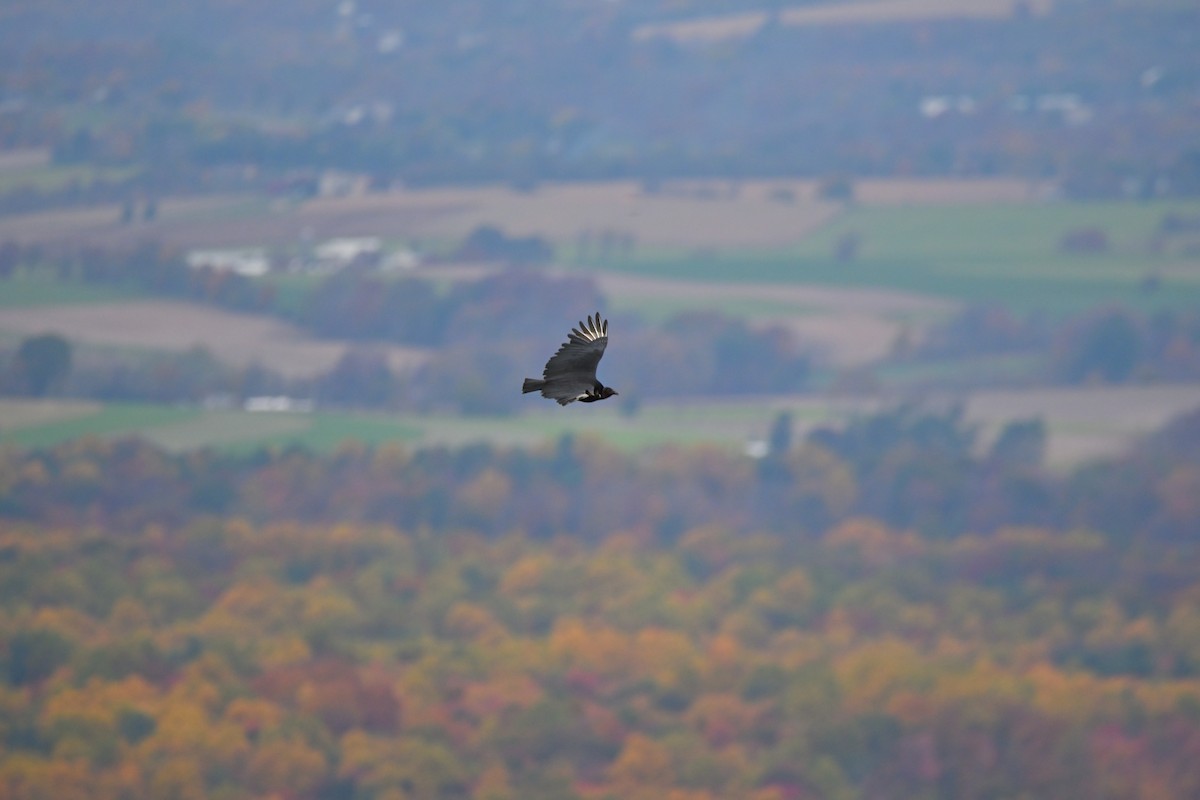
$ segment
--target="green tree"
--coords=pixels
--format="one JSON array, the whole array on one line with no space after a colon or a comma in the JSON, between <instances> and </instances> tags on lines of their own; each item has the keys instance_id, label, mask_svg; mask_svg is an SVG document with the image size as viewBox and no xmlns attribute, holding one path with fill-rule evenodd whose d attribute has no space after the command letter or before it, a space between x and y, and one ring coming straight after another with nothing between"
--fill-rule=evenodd
<instances>
[{"instance_id":1,"label":"green tree","mask_svg":"<svg viewBox=\"0 0 1200 800\"><path fill-rule=\"evenodd\" d=\"M19 345L16 356L17 365L31 393L37 396L42 396L56 383L66 376L71 366L72 350L70 343L61 335L50 333L25 338Z\"/></svg>"},{"instance_id":2,"label":"green tree","mask_svg":"<svg viewBox=\"0 0 1200 800\"><path fill-rule=\"evenodd\" d=\"M781 411L776 416L771 425L768 436L768 453L773 456L779 457L786 453L791 447L793 439L793 431L792 416L789 411Z\"/></svg>"},{"instance_id":3,"label":"green tree","mask_svg":"<svg viewBox=\"0 0 1200 800\"><path fill-rule=\"evenodd\" d=\"M1081 331L1069 338L1060 361L1060 368L1065 377L1072 382L1082 382L1099 378L1110 383L1122 383L1131 377L1141 357L1143 344L1142 336L1134 320L1125 311L1111 310L1102 313L1085 323Z\"/></svg>"},{"instance_id":4,"label":"green tree","mask_svg":"<svg viewBox=\"0 0 1200 800\"><path fill-rule=\"evenodd\" d=\"M14 685L24 685L37 682L47 677L68 660L73 649L72 643L57 632L48 629L36 628L15 632L7 642L5 663L8 682Z\"/></svg>"},{"instance_id":5,"label":"green tree","mask_svg":"<svg viewBox=\"0 0 1200 800\"><path fill-rule=\"evenodd\" d=\"M1006 424L990 448L990 458L995 462L1011 466L1028 467L1035 467L1041 464L1044 457L1048 433L1043 419L1015 420Z\"/></svg>"}]
</instances>

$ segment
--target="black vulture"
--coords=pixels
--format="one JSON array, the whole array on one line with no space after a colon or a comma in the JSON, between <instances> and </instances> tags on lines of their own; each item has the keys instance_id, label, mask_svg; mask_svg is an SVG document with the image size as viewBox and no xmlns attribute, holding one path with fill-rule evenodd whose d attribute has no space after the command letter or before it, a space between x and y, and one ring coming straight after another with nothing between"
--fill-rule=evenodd
<instances>
[{"instance_id":1,"label":"black vulture","mask_svg":"<svg viewBox=\"0 0 1200 800\"><path fill-rule=\"evenodd\" d=\"M570 332L568 339L548 361L545 366L542 380L528 378L523 381L522 393L540 391L544 397L554 399L562 406L577 400L586 403L598 401L618 394L615 390L600 383L596 376L597 367L608 343L607 320L602 320L598 312Z\"/></svg>"}]
</instances>

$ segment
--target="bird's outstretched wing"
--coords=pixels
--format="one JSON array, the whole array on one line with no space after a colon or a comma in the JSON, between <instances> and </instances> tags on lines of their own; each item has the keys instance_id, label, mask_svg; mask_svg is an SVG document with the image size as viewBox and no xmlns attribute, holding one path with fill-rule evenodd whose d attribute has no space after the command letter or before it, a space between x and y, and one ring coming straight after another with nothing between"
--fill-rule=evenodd
<instances>
[{"instance_id":1,"label":"bird's outstretched wing","mask_svg":"<svg viewBox=\"0 0 1200 800\"><path fill-rule=\"evenodd\" d=\"M590 389L595 379L597 368L608 343L608 331L607 320L602 320L599 311L571 331L566 342L559 349L546 363L542 378L548 382L572 385L578 383L583 387L582 391Z\"/></svg>"}]
</instances>

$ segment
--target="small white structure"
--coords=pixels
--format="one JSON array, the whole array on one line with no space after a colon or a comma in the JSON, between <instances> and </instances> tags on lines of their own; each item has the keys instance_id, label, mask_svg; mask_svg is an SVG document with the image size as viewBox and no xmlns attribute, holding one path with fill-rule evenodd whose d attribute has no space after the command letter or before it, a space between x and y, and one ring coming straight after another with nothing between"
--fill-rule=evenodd
<instances>
[{"instance_id":1,"label":"small white structure","mask_svg":"<svg viewBox=\"0 0 1200 800\"><path fill-rule=\"evenodd\" d=\"M194 250L187 253L185 261L192 270L205 268L228 271L248 277L261 277L270 271L270 261L265 251L261 248Z\"/></svg>"},{"instance_id":2,"label":"small white structure","mask_svg":"<svg viewBox=\"0 0 1200 800\"><path fill-rule=\"evenodd\" d=\"M282 412L305 413L313 411L314 405L313 400L291 398L287 396L254 396L246 399L243 405L244 410L250 412Z\"/></svg>"},{"instance_id":3,"label":"small white structure","mask_svg":"<svg viewBox=\"0 0 1200 800\"><path fill-rule=\"evenodd\" d=\"M362 260L376 260L383 248L383 240L376 236L342 236L337 239L329 239L312 248L312 255L316 272L334 272Z\"/></svg>"},{"instance_id":4,"label":"small white structure","mask_svg":"<svg viewBox=\"0 0 1200 800\"><path fill-rule=\"evenodd\" d=\"M382 249L382 240L378 237L339 237L322 242L315 247L313 253L315 258L320 262L342 266L346 265L362 257L376 257Z\"/></svg>"},{"instance_id":5,"label":"small white structure","mask_svg":"<svg viewBox=\"0 0 1200 800\"><path fill-rule=\"evenodd\" d=\"M369 189L370 181L368 176L364 174L331 170L325 170L319 176L317 182L317 194L321 197L349 197L365 195ZM343 124L354 125L366 118L366 110L360 105L346 111L341 117Z\"/></svg>"},{"instance_id":6,"label":"small white structure","mask_svg":"<svg viewBox=\"0 0 1200 800\"><path fill-rule=\"evenodd\" d=\"M749 457L755 459L760 459L764 458L769 454L770 450L768 442L764 440L750 440L744 443L744 453Z\"/></svg>"},{"instance_id":7,"label":"small white structure","mask_svg":"<svg viewBox=\"0 0 1200 800\"><path fill-rule=\"evenodd\" d=\"M974 114L977 109L977 104L974 98L969 95L952 96L948 95L930 95L922 98L918 107L922 116L928 119L934 119L945 115L951 112L966 116Z\"/></svg>"},{"instance_id":8,"label":"small white structure","mask_svg":"<svg viewBox=\"0 0 1200 800\"><path fill-rule=\"evenodd\" d=\"M400 248L389 253L381 260L379 267L380 272L400 272L415 269L420 266L421 260L420 254L413 250L406 248Z\"/></svg>"},{"instance_id":9,"label":"small white structure","mask_svg":"<svg viewBox=\"0 0 1200 800\"><path fill-rule=\"evenodd\" d=\"M1072 125L1084 125L1094 117L1094 111L1083 101L1079 95L1072 93L1048 93L1037 96L1036 103L1037 110L1044 113L1059 114L1066 123Z\"/></svg>"},{"instance_id":10,"label":"small white structure","mask_svg":"<svg viewBox=\"0 0 1200 800\"><path fill-rule=\"evenodd\" d=\"M399 50L404 46L406 39L405 32L400 29L387 29L381 33L377 42L377 51L381 54L387 54L395 52Z\"/></svg>"},{"instance_id":11,"label":"small white structure","mask_svg":"<svg viewBox=\"0 0 1200 800\"><path fill-rule=\"evenodd\" d=\"M1093 119L1095 112L1078 94L1065 92L1039 94L1035 96L1019 95L1012 97L1009 101L1010 110L1017 113L1035 112L1048 115L1058 115L1066 124L1076 126L1087 124Z\"/></svg>"}]
</instances>

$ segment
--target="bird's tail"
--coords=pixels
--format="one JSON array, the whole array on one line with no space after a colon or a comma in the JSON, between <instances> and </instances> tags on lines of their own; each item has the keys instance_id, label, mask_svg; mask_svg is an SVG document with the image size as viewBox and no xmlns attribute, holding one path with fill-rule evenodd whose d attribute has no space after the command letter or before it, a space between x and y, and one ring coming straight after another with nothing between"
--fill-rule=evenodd
<instances>
[{"instance_id":1,"label":"bird's tail","mask_svg":"<svg viewBox=\"0 0 1200 800\"><path fill-rule=\"evenodd\" d=\"M541 380L526 378L523 383L522 389L522 393L528 393L540 390L545 386L545 381Z\"/></svg>"}]
</instances>

